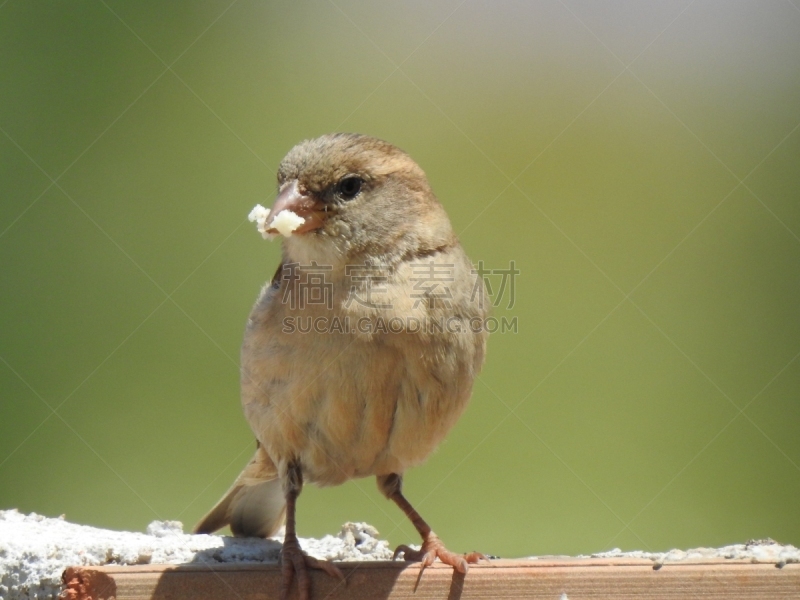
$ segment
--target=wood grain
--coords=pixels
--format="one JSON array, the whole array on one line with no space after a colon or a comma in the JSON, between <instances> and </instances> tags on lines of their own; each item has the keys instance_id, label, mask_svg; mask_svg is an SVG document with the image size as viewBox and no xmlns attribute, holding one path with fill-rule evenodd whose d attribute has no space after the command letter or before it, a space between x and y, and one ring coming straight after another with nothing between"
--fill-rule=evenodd
<instances>
[{"instance_id":1,"label":"wood grain","mask_svg":"<svg viewBox=\"0 0 800 600\"><path fill-rule=\"evenodd\" d=\"M565 593L569 600L597 600L633 598L645 600L672 600L686 598L713 599L800 599L800 565L790 564L778 569L775 565L729 560L712 560L667 564L655 570L653 561L633 559L541 559L537 560L500 560L473 566L466 577L439 563L427 569L417 585L419 566L395 562L337 563L347 576L346 586L320 572L312 572L312 599L380 599L413 598L417 600L438 599L521 598L560 600ZM207 600L225 598L241 600L265 600L279 597L280 571L276 566L252 565L186 565L71 567L64 572L65 590L61 597L70 600L168 600Z\"/></svg>"}]
</instances>

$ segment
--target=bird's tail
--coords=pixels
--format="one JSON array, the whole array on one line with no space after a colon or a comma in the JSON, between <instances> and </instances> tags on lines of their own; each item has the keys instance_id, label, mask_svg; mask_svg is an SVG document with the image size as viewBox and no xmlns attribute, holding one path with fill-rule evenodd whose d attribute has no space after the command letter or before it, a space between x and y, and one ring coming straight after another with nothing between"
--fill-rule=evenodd
<instances>
[{"instance_id":1,"label":"bird's tail","mask_svg":"<svg viewBox=\"0 0 800 600\"><path fill-rule=\"evenodd\" d=\"M200 521L194 528L194 533L211 533L229 524L234 535L238 536L266 538L275 535L285 521L285 499L281 483L277 475L277 469L259 445L254 456L231 487L222 498Z\"/></svg>"}]
</instances>

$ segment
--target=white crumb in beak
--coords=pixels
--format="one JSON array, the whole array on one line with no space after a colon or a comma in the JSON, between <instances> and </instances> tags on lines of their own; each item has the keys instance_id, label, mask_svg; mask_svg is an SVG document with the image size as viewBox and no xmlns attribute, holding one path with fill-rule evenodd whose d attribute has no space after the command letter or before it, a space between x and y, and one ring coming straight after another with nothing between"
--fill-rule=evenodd
<instances>
[{"instance_id":1,"label":"white crumb in beak","mask_svg":"<svg viewBox=\"0 0 800 600\"><path fill-rule=\"evenodd\" d=\"M275 229L283 236L288 238L305 222L304 218L289 210L283 210L277 214L270 225L269 229ZM258 204L251 211L248 216L248 221L256 223L257 229L261 234L264 239L274 240L275 234L268 232L267 225L270 215L270 210Z\"/></svg>"},{"instance_id":2,"label":"white crumb in beak","mask_svg":"<svg viewBox=\"0 0 800 600\"><path fill-rule=\"evenodd\" d=\"M271 227L277 230L282 235L287 238L305 222L304 218L289 210L283 210L276 215L272 222Z\"/></svg>"},{"instance_id":3,"label":"white crumb in beak","mask_svg":"<svg viewBox=\"0 0 800 600\"><path fill-rule=\"evenodd\" d=\"M256 223L257 229L261 234L264 239L274 239L274 234L267 233L266 228L266 223L271 211L258 203L251 211L248 216L248 221Z\"/></svg>"}]
</instances>

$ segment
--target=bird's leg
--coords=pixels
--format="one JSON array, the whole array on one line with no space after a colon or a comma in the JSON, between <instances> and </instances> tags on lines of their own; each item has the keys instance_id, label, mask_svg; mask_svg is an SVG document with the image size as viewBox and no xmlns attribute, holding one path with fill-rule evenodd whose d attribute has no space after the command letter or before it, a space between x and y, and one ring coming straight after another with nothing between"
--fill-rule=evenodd
<instances>
[{"instance_id":1,"label":"bird's leg","mask_svg":"<svg viewBox=\"0 0 800 600\"><path fill-rule=\"evenodd\" d=\"M309 568L322 569L332 576L345 580L344 576L340 570L330 562L316 559L307 555L301 548L296 533L296 522L295 517L296 501L302 489L303 482L302 473L299 463L295 462L289 465L284 482L284 489L286 501L286 513L285 534L283 546L281 553L282 569L282 576L281 599L287 600L292 581L296 576L298 585L299 599L306 600L310 597L310 578L308 572Z\"/></svg>"},{"instance_id":2,"label":"bird's leg","mask_svg":"<svg viewBox=\"0 0 800 600\"><path fill-rule=\"evenodd\" d=\"M469 564L476 563L481 559L488 560L483 554L476 552L465 554L457 554L448 550L426 522L402 494L402 476L397 474L391 474L386 476L378 476L377 481L380 491L388 498L394 501L410 520L421 536L422 540L421 550L415 550L406 545L399 545L394 553L395 560L401 553L406 561L422 561L421 572L438 558L444 563L449 565L461 573L467 574Z\"/></svg>"}]
</instances>

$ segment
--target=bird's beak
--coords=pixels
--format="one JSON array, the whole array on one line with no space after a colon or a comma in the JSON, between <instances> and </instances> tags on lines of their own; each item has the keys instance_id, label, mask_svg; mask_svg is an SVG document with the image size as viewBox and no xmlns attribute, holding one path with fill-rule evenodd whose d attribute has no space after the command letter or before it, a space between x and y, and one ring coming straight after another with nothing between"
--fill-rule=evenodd
<instances>
[{"instance_id":1,"label":"bird's beak","mask_svg":"<svg viewBox=\"0 0 800 600\"><path fill-rule=\"evenodd\" d=\"M304 223L299 226L293 233L298 234L318 229L323 226L325 215L325 205L309 195L305 195L300 192L297 180L293 181L281 190L270 212L267 233L279 233L272 224L278 214L285 210L291 211L304 219Z\"/></svg>"}]
</instances>

